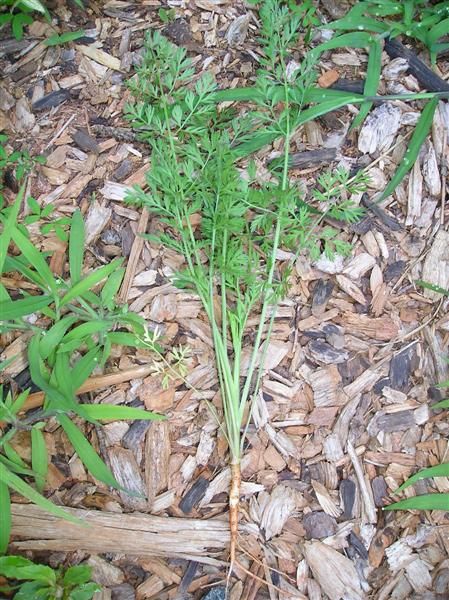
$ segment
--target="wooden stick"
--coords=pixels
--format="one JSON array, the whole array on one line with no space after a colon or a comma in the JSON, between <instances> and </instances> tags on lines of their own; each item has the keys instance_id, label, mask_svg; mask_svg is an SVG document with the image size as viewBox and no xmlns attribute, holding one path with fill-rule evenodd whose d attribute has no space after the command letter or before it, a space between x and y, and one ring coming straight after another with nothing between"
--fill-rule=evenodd
<instances>
[{"instance_id":1,"label":"wooden stick","mask_svg":"<svg viewBox=\"0 0 449 600\"><path fill-rule=\"evenodd\" d=\"M139 513L126 514L92 510L65 508L63 509L82 520L84 524L76 524L54 516L31 504L15 504L11 505L13 548L23 551L27 549L68 552L81 550L93 554L112 552L129 556L158 556L172 558L182 558L218 566L224 563L218 558L230 540L228 524L221 519L190 519L170 517L162 517Z\"/></svg>"},{"instance_id":2,"label":"wooden stick","mask_svg":"<svg viewBox=\"0 0 449 600\"><path fill-rule=\"evenodd\" d=\"M118 298L121 303L127 302L128 296L142 250L144 241L140 234L145 233L149 218L149 213L147 209L143 208L131 250L124 278L121 287Z\"/></svg>"}]
</instances>

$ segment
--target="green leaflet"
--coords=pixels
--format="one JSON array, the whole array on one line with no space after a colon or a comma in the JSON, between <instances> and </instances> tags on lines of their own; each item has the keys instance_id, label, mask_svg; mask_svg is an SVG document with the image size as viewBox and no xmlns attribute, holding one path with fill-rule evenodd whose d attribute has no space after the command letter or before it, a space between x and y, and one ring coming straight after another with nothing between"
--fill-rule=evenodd
<instances>
[{"instance_id":1,"label":"green leaflet","mask_svg":"<svg viewBox=\"0 0 449 600\"><path fill-rule=\"evenodd\" d=\"M378 201L381 201L391 194L411 169L418 156L421 147L427 136L432 124L434 114L438 104L438 98L433 98L428 102L423 110L416 126L413 134L401 163L387 186L381 195Z\"/></svg>"},{"instance_id":2,"label":"green leaflet","mask_svg":"<svg viewBox=\"0 0 449 600\"><path fill-rule=\"evenodd\" d=\"M69 520L74 523L82 524L82 521L51 502L45 498L19 477L13 473L12 473L0 462L0 482L2 482L44 510L58 517Z\"/></svg>"},{"instance_id":3,"label":"green leaflet","mask_svg":"<svg viewBox=\"0 0 449 600\"><path fill-rule=\"evenodd\" d=\"M84 411L92 418L96 420L165 420L165 416L141 409L132 407L115 405L101 404L82 404Z\"/></svg>"},{"instance_id":4,"label":"green leaflet","mask_svg":"<svg viewBox=\"0 0 449 600\"><path fill-rule=\"evenodd\" d=\"M43 360L46 360L57 347L67 331L79 320L77 316L69 315L56 322L54 325L43 334L40 341L39 350L40 355Z\"/></svg>"},{"instance_id":5,"label":"green leaflet","mask_svg":"<svg viewBox=\"0 0 449 600\"><path fill-rule=\"evenodd\" d=\"M57 420L61 425L80 459L92 475L92 476L110 486L117 489L122 489L107 466L95 451L91 445L81 432L67 416L62 414L57 416Z\"/></svg>"},{"instance_id":6,"label":"green leaflet","mask_svg":"<svg viewBox=\"0 0 449 600\"><path fill-rule=\"evenodd\" d=\"M44 565L36 564L29 560L19 556L7 556L5 557L0 557L0 574L10 579L25 580L29 579L43 583L51 586L56 584L56 573L51 567Z\"/></svg>"},{"instance_id":7,"label":"green leaflet","mask_svg":"<svg viewBox=\"0 0 449 600\"><path fill-rule=\"evenodd\" d=\"M373 41L373 37L370 33L364 32L351 32L353 33L348 33L337 36L315 47L311 52L316 60L322 52L342 47L363 48L370 46L371 42Z\"/></svg>"},{"instance_id":8,"label":"green leaflet","mask_svg":"<svg viewBox=\"0 0 449 600\"><path fill-rule=\"evenodd\" d=\"M441 493L437 493L435 494L425 494L405 499L384 507L383 510L440 510L449 511L449 494Z\"/></svg>"},{"instance_id":9,"label":"green leaflet","mask_svg":"<svg viewBox=\"0 0 449 600\"><path fill-rule=\"evenodd\" d=\"M24 256L28 261L32 265L39 275L42 281L46 284L47 290L51 292L53 296L56 296L58 291L57 285L52 272L43 256L25 236L23 233L16 228L13 227L11 237Z\"/></svg>"},{"instance_id":10,"label":"green leaflet","mask_svg":"<svg viewBox=\"0 0 449 600\"><path fill-rule=\"evenodd\" d=\"M84 222L81 213L78 208L73 214L71 222L69 242L69 265L71 284L73 285L81 279L84 255L85 237L85 233Z\"/></svg>"},{"instance_id":11,"label":"green leaflet","mask_svg":"<svg viewBox=\"0 0 449 600\"><path fill-rule=\"evenodd\" d=\"M11 300L7 300L0 302L0 314L1 320L6 321L17 319L39 311L49 305L54 300L49 296L42 295L40 296L29 296L25 298L13 301Z\"/></svg>"},{"instance_id":12,"label":"green leaflet","mask_svg":"<svg viewBox=\"0 0 449 600\"><path fill-rule=\"evenodd\" d=\"M12 521L11 516L11 507L9 491L8 487L2 479L0 474L0 554L6 553L9 542Z\"/></svg>"},{"instance_id":13,"label":"green leaflet","mask_svg":"<svg viewBox=\"0 0 449 600\"><path fill-rule=\"evenodd\" d=\"M422 479L434 477L449 477L449 463L443 463L438 465L431 467L423 469L417 473L413 475L405 482L398 488L393 492L396 494L400 492L414 483Z\"/></svg>"},{"instance_id":14,"label":"green leaflet","mask_svg":"<svg viewBox=\"0 0 449 600\"><path fill-rule=\"evenodd\" d=\"M122 262L122 259L115 259L110 263L94 271L79 281L65 294L61 300L60 304L61 308L76 298L81 296L92 289L96 285L104 279L105 279L114 271L119 267Z\"/></svg>"},{"instance_id":15,"label":"green leaflet","mask_svg":"<svg viewBox=\"0 0 449 600\"><path fill-rule=\"evenodd\" d=\"M60 35L56 34L51 36L44 41L44 45L49 46L53 46L62 45L66 43L74 41L80 38L85 36L85 30L79 30L72 32L66 32Z\"/></svg>"},{"instance_id":16,"label":"green leaflet","mask_svg":"<svg viewBox=\"0 0 449 600\"><path fill-rule=\"evenodd\" d=\"M34 426L31 431L31 448L32 468L35 473L36 488L38 492L42 493L43 492L47 475L49 459L44 437L42 430L38 426Z\"/></svg>"},{"instance_id":17,"label":"green leaflet","mask_svg":"<svg viewBox=\"0 0 449 600\"><path fill-rule=\"evenodd\" d=\"M364 89L364 96L376 96L379 84L381 72L381 62L382 48L379 40L375 39L369 43L369 54L367 72ZM355 129L362 124L372 107L373 103L369 101L362 103L358 114L353 121L351 125L351 129Z\"/></svg>"}]
</instances>

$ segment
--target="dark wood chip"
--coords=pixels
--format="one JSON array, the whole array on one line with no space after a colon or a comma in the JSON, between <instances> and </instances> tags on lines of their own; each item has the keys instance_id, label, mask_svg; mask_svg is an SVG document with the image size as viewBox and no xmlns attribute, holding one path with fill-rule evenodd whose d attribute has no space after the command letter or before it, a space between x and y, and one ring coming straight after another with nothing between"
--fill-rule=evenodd
<instances>
[{"instance_id":1,"label":"dark wood chip","mask_svg":"<svg viewBox=\"0 0 449 600\"><path fill-rule=\"evenodd\" d=\"M311 355L314 359L320 362L327 364L339 364L345 362L348 358L348 353L334 348L327 343L319 340L314 340L309 343L308 348Z\"/></svg>"},{"instance_id":2,"label":"dark wood chip","mask_svg":"<svg viewBox=\"0 0 449 600\"><path fill-rule=\"evenodd\" d=\"M391 58L402 58L406 59L409 65L409 72L416 78L423 88L429 91L441 92L445 92L449 91L449 83L440 77L433 71L418 57L414 51L406 47L396 39L391 39L387 38L385 41L384 49Z\"/></svg>"},{"instance_id":3,"label":"dark wood chip","mask_svg":"<svg viewBox=\"0 0 449 600\"><path fill-rule=\"evenodd\" d=\"M330 280L319 279L315 285L313 290L312 305L312 312L315 314L320 313L324 311L328 302L330 298L334 287L334 283Z\"/></svg>"},{"instance_id":4,"label":"dark wood chip","mask_svg":"<svg viewBox=\"0 0 449 600\"><path fill-rule=\"evenodd\" d=\"M385 502L384 498L388 495L387 485L383 476L378 476L371 481L371 485L373 493L374 500L376 507L381 507L385 506Z\"/></svg>"},{"instance_id":5,"label":"dark wood chip","mask_svg":"<svg viewBox=\"0 0 449 600\"><path fill-rule=\"evenodd\" d=\"M405 391L409 383L411 368L411 348L394 356L393 357L390 363L389 377L390 381L390 387L397 390Z\"/></svg>"},{"instance_id":6,"label":"dark wood chip","mask_svg":"<svg viewBox=\"0 0 449 600\"><path fill-rule=\"evenodd\" d=\"M354 482L350 479L345 479L341 481L339 489L343 507L344 511L342 517L345 520L349 520L353 518L353 511L355 500L356 490L356 486Z\"/></svg>"},{"instance_id":7,"label":"dark wood chip","mask_svg":"<svg viewBox=\"0 0 449 600\"><path fill-rule=\"evenodd\" d=\"M134 421L124 436L122 440L123 446L129 449L135 450L137 447L143 440L146 433L151 426L151 421L141 420L137 421Z\"/></svg>"},{"instance_id":8,"label":"dark wood chip","mask_svg":"<svg viewBox=\"0 0 449 600\"><path fill-rule=\"evenodd\" d=\"M406 266L406 261L400 260L392 263L386 267L383 274L385 282L389 283L397 279L401 276L404 271Z\"/></svg>"},{"instance_id":9,"label":"dark wood chip","mask_svg":"<svg viewBox=\"0 0 449 600\"><path fill-rule=\"evenodd\" d=\"M70 91L62 89L50 93L44 96L32 104L32 111L40 111L50 109L60 105L71 97Z\"/></svg>"},{"instance_id":10,"label":"dark wood chip","mask_svg":"<svg viewBox=\"0 0 449 600\"><path fill-rule=\"evenodd\" d=\"M332 535L336 532L337 524L334 518L322 511L316 511L304 515L303 524L306 534L307 539L322 539Z\"/></svg>"},{"instance_id":11,"label":"dark wood chip","mask_svg":"<svg viewBox=\"0 0 449 600\"><path fill-rule=\"evenodd\" d=\"M84 128L80 128L72 136L73 140L78 147L85 152L92 152L98 154L100 149L96 141Z\"/></svg>"},{"instance_id":12,"label":"dark wood chip","mask_svg":"<svg viewBox=\"0 0 449 600\"><path fill-rule=\"evenodd\" d=\"M201 475L194 483L191 487L183 497L179 503L179 507L185 515L190 513L195 506L200 502L209 486L210 481Z\"/></svg>"}]
</instances>

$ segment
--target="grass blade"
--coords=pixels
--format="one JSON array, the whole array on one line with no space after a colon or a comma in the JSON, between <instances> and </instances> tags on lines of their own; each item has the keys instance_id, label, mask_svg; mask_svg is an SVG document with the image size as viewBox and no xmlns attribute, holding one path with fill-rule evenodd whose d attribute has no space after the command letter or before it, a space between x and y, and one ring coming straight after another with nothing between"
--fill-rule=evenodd
<instances>
[{"instance_id":1,"label":"grass blade","mask_svg":"<svg viewBox=\"0 0 449 600\"><path fill-rule=\"evenodd\" d=\"M46 286L46 289L56 296L58 291L56 281L50 268L42 255L26 237L23 233L16 228L13 228L11 237L17 246L28 261L35 269Z\"/></svg>"},{"instance_id":2,"label":"grass blade","mask_svg":"<svg viewBox=\"0 0 449 600\"><path fill-rule=\"evenodd\" d=\"M84 256L85 236L85 231L83 219L80 211L76 210L72 216L69 241L69 264L70 276L72 285L76 283L81 279Z\"/></svg>"},{"instance_id":3,"label":"grass blade","mask_svg":"<svg viewBox=\"0 0 449 600\"><path fill-rule=\"evenodd\" d=\"M14 301L10 300L5 300L0 303L0 315L2 321L7 321L17 319L39 311L49 305L53 300L51 297L43 295L39 296L32 296Z\"/></svg>"},{"instance_id":4,"label":"grass blade","mask_svg":"<svg viewBox=\"0 0 449 600\"><path fill-rule=\"evenodd\" d=\"M447 296L449 296L449 290L446 289L436 285L420 280L416 280L416 284L424 288L441 294Z\"/></svg>"},{"instance_id":5,"label":"grass blade","mask_svg":"<svg viewBox=\"0 0 449 600\"><path fill-rule=\"evenodd\" d=\"M3 274L5 262L7 258L8 249L10 244L12 231L17 221L18 215L25 191L26 181L25 181L20 188L17 196L9 211L8 217L3 224L3 230L0 236L0 274ZM9 295L4 286L0 282L0 302L9 299Z\"/></svg>"},{"instance_id":6,"label":"grass blade","mask_svg":"<svg viewBox=\"0 0 449 600\"><path fill-rule=\"evenodd\" d=\"M99 357L101 350L101 346L95 346L79 359L73 368L70 377L74 392L75 391L80 388L92 373L98 363Z\"/></svg>"},{"instance_id":7,"label":"grass blade","mask_svg":"<svg viewBox=\"0 0 449 600\"><path fill-rule=\"evenodd\" d=\"M374 39L369 46L367 73L364 88L364 92L365 96L372 96L376 95L379 84L381 72L381 60L382 48L379 39ZM351 125L351 130L356 128L362 124L373 105L373 102L367 101L362 104L358 113Z\"/></svg>"},{"instance_id":8,"label":"grass blade","mask_svg":"<svg viewBox=\"0 0 449 600\"><path fill-rule=\"evenodd\" d=\"M60 34L55 34L51 36L44 41L44 46L55 46L60 45L77 40L78 39L85 36L85 30L77 30L79 31L67 32Z\"/></svg>"},{"instance_id":9,"label":"grass blade","mask_svg":"<svg viewBox=\"0 0 449 600\"><path fill-rule=\"evenodd\" d=\"M9 543L12 520L11 517L11 507L10 496L8 487L2 479L0 474L0 554L6 553Z\"/></svg>"},{"instance_id":10,"label":"grass blade","mask_svg":"<svg viewBox=\"0 0 449 600\"><path fill-rule=\"evenodd\" d=\"M46 360L57 347L69 328L78 321L78 317L74 316L66 316L56 323L49 329L45 333L40 342L39 349L40 355L43 360Z\"/></svg>"},{"instance_id":11,"label":"grass blade","mask_svg":"<svg viewBox=\"0 0 449 600\"><path fill-rule=\"evenodd\" d=\"M96 420L164 420L166 416L158 414L141 409L127 406L110 405L104 404L82 404L81 406L90 417Z\"/></svg>"},{"instance_id":12,"label":"grass blade","mask_svg":"<svg viewBox=\"0 0 449 600\"><path fill-rule=\"evenodd\" d=\"M92 476L113 488L122 489L109 469L82 433L66 415L58 415L57 419L63 428L73 447L77 453L80 459L92 475Z\"/></svg>"},{"instance_id":13,"label":"grass blade","mask_svg":"<svg viewBox=\"0 0 449 600\"><path fill-rule=\"evenodd\" d=\"M384 507L383 510L440 510L449 511L449 495L444 493L437 493L435 494L425 494L405 499Z\"/></svg>"},{"instance_id":14,"label":"grass blade","mask_svg":"<svg viewBox=\"0 0 449 600\"><path fill-rule=\"evenodd\" d=\"M13 489L24 497L28 499L42 509L56 516L78 524L84 524L81 520L73 516L47 499L16 475L8 470L4 465L0 463L0 480L9 487Z\"/></svg>"},{"instance_id":15,"label":"grass blade","mask_svg":"<svg viewBox=\"0 0 449 600\"><path fill-rule=\"evenodd\" d=\"M449 408L449 399L445 399L431 406L432 409L440 409Z\"/></svg>"},{"instance_id":16,"label":"grass blade","mask_svg":"<svg viewBox=\"0 0 449 600\"><path fill-rule=\"evenodd\" d=\"M392 193L405 176L411 169L418 156L419 151L429 132L433 119L434 114L438 104L438 98L433 98L428 102L423 110L402 161L389 183L381 195L378 201L380 202Z\"/></svg>"},{"instance_id":17,"label":"grass blade","mask_svg":"<svg viewBox=\"0 0 449 600\"><path fill-rule=\"evenodd\" d=\"M101 281L107 277L120 266L122 259L115 259L110 263L92 272L74 285L61 300L60 305L61 307L78 297L89 291Z\"/></svg>"},{"instance_id":18,"label":"grass blade","mask_svg":"<svg viewBox=\"0 0 449 600\"><path fill-rule=\"evenodd\" d=\"M325 51L342 47L363 48L370 46L374 36L367 32L352 32L337 36L315 47L310 53L317 60L320 55Z\"/></svg>"},{"instance_id":19,"label":"grass blade","mask_svg":"<svg viewBox=\"0 0 449 600\"><path fill-rule=\"evenodd\" d=\"M419 480L434 477L449 477L449 463L443 463L441 464L424 469L413 475L405 482L398 488L393 492L396 494L400 492L414 483Z\"/></svg>"},{"instance_id":20,"label":"grass blade","mask_svg":"<svg viewBox=\"0 0 449 600\"><path fill-rule=\"evenodd\" d=\"M48 454L47 449L42 431L36 426L34 426L31 431L31 450L32 468L35 473L36 488L38 492L42 493L44 489L48 470Z\"/></svg>"}]
</instances>

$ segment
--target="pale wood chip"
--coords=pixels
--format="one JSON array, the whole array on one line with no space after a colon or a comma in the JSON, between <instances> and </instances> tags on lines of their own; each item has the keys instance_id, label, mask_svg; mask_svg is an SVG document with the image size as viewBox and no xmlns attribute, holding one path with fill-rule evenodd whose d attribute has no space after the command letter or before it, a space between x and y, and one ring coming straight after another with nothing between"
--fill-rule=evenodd
<instances>
[{"instance_id":1,"label":"pale wood chip","mask_svg":"<svg viewBox=\"0 0 449 600\"><path fill-rule=\"evenodd\" d=\"M365 596L360 584L359 576L352 561L340 553L321 542L317 541L307 542L304 546L304 552L305 558L315 578L323 590L331 600L363 600Z\"/></svg>"}]
</instances>

